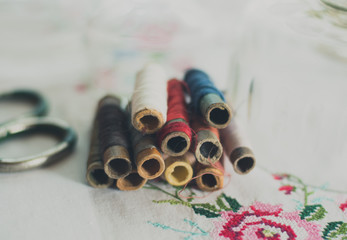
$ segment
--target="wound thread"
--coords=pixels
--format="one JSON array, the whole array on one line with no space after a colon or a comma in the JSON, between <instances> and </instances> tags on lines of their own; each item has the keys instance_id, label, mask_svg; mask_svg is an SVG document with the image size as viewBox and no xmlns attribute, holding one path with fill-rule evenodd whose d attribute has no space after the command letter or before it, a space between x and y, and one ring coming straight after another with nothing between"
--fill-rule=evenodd
<instances>
[{"instance_id":1,"label":"wound thread","mask_svg":"<svg viewBox=\"0 0 347 240\"><path fill-rule=\"evenodd\" d=\"M197 173L196 182L198 188L204 191L215 191L223 188L224 182L224 169L221 163L219 161L214 164L209 166L197 163L195 166L196 172Z\"/></svg>"},{"instance_id":2,"label":"wound thread","mask_svg":"<svg viewBox=\"0 0 347 240\"><path fill-rule=\"evenodd\" d=\"M114 180L108 177L104 170L104 166L102 157L100 153L100 146L98 136L98 123L94 120L93 126L92 127L92 131L90 143L89 154L87 163L87 167L86 178L89 185L95 188L105 188L110 187L113 183Z\"/></svg>"},{"instance_id":3,"label":"wound thread","mask_svg":"<svg viewBox=\"0 0 347 240\"><path fill-rule=\"evenodd\" d=\"M193 151L198 161L202 164L209 165L210 163L214 163L218 161L221 157L223 152L223 148L219 140L219 133L217 129L204 123L198 118L194 118L192 121L192 128L195 133L194 143L192 151Z\"/></svg>"},{"instance_id":4,"label":"wound thread","mask_svg":"<svg viewBox=\"0 0 347 240\"><path fill-rule=\"evenodd\" d=\"M191 181L199 179L198 181L203 183L212 178L212 176L207 176L207 180L206 181L206 176L204 180L202 177L207 174L213 175L215 178L219 178L223 177L223 185L220 187L223 188L227 187L230 184L231 174L225 172L223 167L225 162L224 158L226 158L225 154L223 154L221 159L219 160L218 164L213 164L211 161L210 165L211 166L220 171L208 171L208 170L201 172L199 172L199 170L204 168L208 168L209 166L203 165L197 162L195 163L194 167L196 174L189 182L185 184L183 188L178 192L178 196L182 198L183 199L193 199L197 198L202 199L207 197L212 194L212 190L209 194L202 196L186 196L182 195L182 193L186 188L187 186ZM228 181L227 184L224 184L224 177L228 177ZM192 154L188 156L192 156L195 161L195 156ZM210 182L207 186L210 186L214 184ZM214 182L218 182L218 180L214 179L215 181L211 180Z\"/></svg>"},{"instance_id":5,"label":"wound thread","mask_svg":"<svg viewBox=\"0 0 347 240\"><path fill-rule=\"evenodd\" d=\"M193 110L197 115L202 115L208 124L216 128L220 129L225 128L231 119L232 112L230 107L225 101L224 96L215 86L208 75L204 72L200 70L196 69L192 69L187 71L184 77L184 80L188 85L191 92L191 102Z\"/></svg>"},{"instance_id":6,"label":"wound thread","mask_svg":"<svg viewBox=\"0 0 347 240\"><path fill-rule=\"evenodd\" d=\"M236 173L241 174L246 174L250 172L255 166L256 161L255 157L247 140L246 140L241 128L237 122L237 121L234 117L229 125L224 129L220 130L221 140L223 144L224 150L232 165Z\"/></svg>"},{"instance_id":7,"label":"wound thread","mask_svg":"<svg viewBox=\"0 0 347 240\"><path fill-rule=\"evenodd\" d=\"M167 99L166 82L167 78L165 73L161 66L157 64L152 63L147 65L137 74L136 79L135 86L131 102L132 102L131 109L132 109L131 116L131 120L133 125L137 130L148 134L153 133L157 131L163 126L166 121L167 105Z\"/></svg>"},{"instance_id":8,"label":"wound thread","mask_svg":"<svg viewBox=\"0 0 347 240\"><path fill-rule=\"evenodd\" d=\"M135 163L139 175L147 179L153 179L158 177L162 174L165 169L165 165L164 160L160 153L157 149L155 145L155 139L153 135L145 135L138 131L130 125L130 127L132 144L133 148Z\"/></svg>"},{"instance_id":9,"label":"wound thread","mask_svg":"<svg viewBox=\"0 0 347 240\"><path fill-rule=\"evenodd\" d=\"M189 150L191 143L192 137L192 133L190 128L188 124L189 120L185 99L185 95L184 90L186 88L185 83L176 79L172 79L167 83L168 99L167 122L164 126L158 133L157 137L158 141L158 144L163 152L171 156L180 156L184 154Z\"/></svg>"},{"instance_id":10,"label":"wound thread","mask_svg":"<svg viewBox=\"0 0 347 240\"><path fill-rule=\"evenodd\" d=\"M141 188L146 184L147 181L148 180L139 175L136 169L132 169L131 173L124 177L120 178L116 180L116 186L119 190L126 191L130 191L137 190Z\"/></svg>"},{"instance_id":11,"label":"wound thread","mask_svg":"<svg viewBox=\"0 0 347 240\"><path fill-rule=\"evenodd\" d=\"M192 158L190 155L194 155L188 152L185 155L181 156L167 156L165 159L165 170L163 176L166 181L171 185L176 186L183 186L187 184L190 182L193 176L193 167L192 167L195 162L195 157Z\"/></svg>"},{"instance_id":12,"label":"wound thread","mask_svg":"<svg viewBox=\"0 0 347 240\"><path fill-rule=\"evenodd\" d=\"M127 123L127 118L125 113L120 106L120 100L116 97L109 95L100 100L98 110L97 118L99 130L98 136L100 143L100 150L103 155L104 167L106 174L111 178L116 179L124 177L130 173L132 169L129 153L129 141L128 137L129 133Z\"/></svg>"}]
</instances>

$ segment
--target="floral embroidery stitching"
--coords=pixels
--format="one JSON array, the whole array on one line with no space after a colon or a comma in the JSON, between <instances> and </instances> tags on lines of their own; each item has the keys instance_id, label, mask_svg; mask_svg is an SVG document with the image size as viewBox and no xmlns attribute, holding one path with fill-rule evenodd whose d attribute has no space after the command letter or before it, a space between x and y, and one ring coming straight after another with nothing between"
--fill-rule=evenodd
<instances>
[{"instance_id":1,"label":"floral embroidery stitching","mask_svg":"<svg viewBox=\"0 0 347 240\"><path fill-rule=\"evenodd\" d=\"M186 240L190 240L197 236L208 236L209 234L209 233L200 228L197 223L194 222L187 219L184 219L184 222L197 229L198 231L199 232L194 232L190 231L182 230L158 223L154 223L150 221L146 222L156 227L161 228L165 230L173 230L171 231L187 234L187 236L183 239Z\"/></svg>"},{"instance_id":2,"label":"floral embroidery stitching","mask_svg":"<svg viewBox=\"0 0 347 240\"><path fill-rule=\"evenodd\" d=\"M154 203L161 204L179 205L191 208L195 214L203 216L209 219L213 218L213 228L211 232L204 231L200 228L198 232L191 232L173 228L159 223L147 222L155 226L167 230L188 234L184 239L192 239L196 236L210 236L216 239L288 239L292 240L297 239L347 239L347 223L340 221L329 222L323 221L328 213L322 204L315 198L311 201L310 196L314 194L319 188L306 185L300 178L287 174L273 174L274 179L281 181L282 187L278 189L288 195L298 189L304 196L298 210L290 212L284 211L282 205L277 205L267 204L256 201L249 206L242 206L236 199L221 193L216 199L215 203L194 203L192 199L184 200L179 197L178 192L182 189L179 187L174 187L175 193L173 194L166 191L155 184L149 183L146 188L160 191L173 198L164 200L153 200ZM342 211L347 210L347 202L339 205ZM187 188L190 192L190 196L196 195L192 189ZM321 188L322 192L327 190ZM185 218L185 222L190 221ZM312 187L313 191L309 191ZM289 194L285 193L289 190Z\"/></svg>"}]
</instances>

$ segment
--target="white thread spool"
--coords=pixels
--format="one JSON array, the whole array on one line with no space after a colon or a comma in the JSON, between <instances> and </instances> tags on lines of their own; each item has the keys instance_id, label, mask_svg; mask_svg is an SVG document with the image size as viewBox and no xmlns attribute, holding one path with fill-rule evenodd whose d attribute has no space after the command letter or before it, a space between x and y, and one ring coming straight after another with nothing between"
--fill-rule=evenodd
<instances>
[{"instance_id":1,"label":"white thread spool","mask_svg":"<svg viewBox=\"0 0 347 240\"><path fill-rule=\"evenodd\" d=\"M167 107L167 91L166 84L167 78L166 74L164 70L161 66L157 64L152 63L147 65L137 74L136 79L135 86L132 98L132 110L131 114L132 122L133 126L138 130L142 132L149 133L154 133L162 127L166 121Z\"/></svg>"}]
</instances>

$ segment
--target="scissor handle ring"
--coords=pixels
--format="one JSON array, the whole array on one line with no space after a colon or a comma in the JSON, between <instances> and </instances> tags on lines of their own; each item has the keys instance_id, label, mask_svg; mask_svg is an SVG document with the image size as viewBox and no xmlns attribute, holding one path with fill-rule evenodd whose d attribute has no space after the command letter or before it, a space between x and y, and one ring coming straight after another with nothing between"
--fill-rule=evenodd
<instances>
[{"instance_id":1,"label":"scissor handle ring","mask_svg":"<svg viewBox=\"0 0 347 240\"><path fill-rule=\"evenodd\" d=\"M45 98L39 93L33 90L24 89L21 89L17 90L0 94L0 101L9 100L21 100L29 102L34 104L35 106L31 111L27 112L24 113L19 116L9 120L4 123L0 123L0 125L8 123L26 117L40 116L44 116L47 114L48 110L48 104Z\"/></svg>"},{"instance_id":2,"label":"scissor handle ring","mask_svg":"<svg viewBox=\"0 0 347 240\"><path fill-rule=\"evenodd\" d=\"M57 145L39 154L34 155L25 157L17 158L0 158L0 172L11 172L27 170L51 163L70 153L73 149L77 140L77 136L75 132L68 124L61 120L53 118L45 117L37 118L39 117L30 117L9 123L5 125L0 128L0 139L5 140L10 136L30 131L38 131L52 133L62 139Z\"/></svg>"}]
</instances>

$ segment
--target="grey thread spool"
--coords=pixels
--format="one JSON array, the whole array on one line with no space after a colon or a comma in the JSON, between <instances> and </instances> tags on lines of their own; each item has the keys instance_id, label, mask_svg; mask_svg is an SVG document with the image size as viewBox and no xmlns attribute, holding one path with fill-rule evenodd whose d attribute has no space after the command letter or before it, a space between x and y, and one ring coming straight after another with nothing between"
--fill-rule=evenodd
<instances>
[{"instance_id":1,"label":"grey thread spool","mask_svg":"<svg viewBox=\"0 0 347 240\"><path fill-rule=\"evenodd\" d=\"M120 107L120 100L116 97L109 95L100 100L99 105L97 118L99 129L99 133L98 135L100 143L101 151L103 155L104 167L106 173L110 178L117 179L127 176L131 172L132 168L129 152L129 139L128 137L129 133L127 123L127 117L124 111Z\"/></svg>"},{"instance_id":2,"label":"grey thread spool","mask_svg":"<svg viewBox=\"0 0 347 240\"><path fill-rule=\"evenodd\" d=\"M87 166L86 178L89 185L95 188L105 188L109 187L113 184L114 180L108 177L104 170L104 165L101 153L100 152L100 145L98 137L98 124L96 120L95 119L92 128L90 147L88 159Z\"/></svg>"},{"instance_id":3,"label":"grey thread spool","mask_svg":"<svg viewBox=\"0 0 347 240\"><path fill-rule=\"evenodd\" d=\"M197 160L202 164L207 165L217 162L221 158L223 151L222 145L219 140L219 133L217 129L211 126L207 125L202 121L198 117L194 117L191 124L193 130L196 134L194 138L194 146L193 150Z\"/></svg>"},{"instance_id":4,"label":"grey thread spool","mask_svg":"<svg viewBox=\"0 0 347 240\"><path fill-rule=\"evenodd\" d=\"M216 128L221 129L226 127L230 121L232 112L230 107L225 103L222 100L218 95L212 93L206 95L201 98L200 105L200 110L202 114L210 125Z\"/></svg>"},{"instance_id":5,"label":"grey thread spool","mask_svg":"<svg viewBox=\"0 0 347 240\"><path fill-rule=\"evenodd\" d=\"M250 172L254 168L256 160L252 151L249 145L245 139L244 140L244 135L241 131L241 129L237 122L235 118L233 118L229 125L224 129L220 130L220 137L226 154L232 164L234 169L236 173L241 174L246 174Z\"/></svg>"},{"instance_id":6,"label":"grey thread spool","mask_svg":"<svg viewBox=\"0 0 347 240\"><path fill-rule=\"evenodd\" d=\"M153 135L145 135L138 131L134 127L130 126L132 144L133 148L135 163L137 167L138 174L144 178L149 179L153 179L158 177L162 174L165 169L165 164L162 156L158 150L155 144L155 139Z\"/></svg>"},{"instance_id":7,"label":"grey thread spool","mask_svg":"<svg viewBox=\"0 0 347 240\"><path fill-rule=\"evenodd\" d=\"M127 176L120 178L116 180L116 186L119 190L126 191L130 191L137 190L141 188L146 184L147 180L138 174L137 170L134 167L131 172Z\"/></svg>"}]
</instances>

